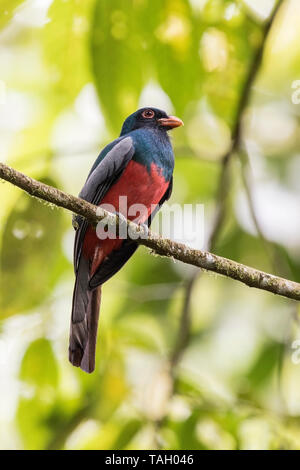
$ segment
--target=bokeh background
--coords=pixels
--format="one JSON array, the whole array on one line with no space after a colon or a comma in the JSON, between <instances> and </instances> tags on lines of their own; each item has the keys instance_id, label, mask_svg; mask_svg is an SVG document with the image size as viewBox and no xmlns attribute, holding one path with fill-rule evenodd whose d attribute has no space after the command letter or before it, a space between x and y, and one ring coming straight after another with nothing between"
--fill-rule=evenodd
<instances>
[{"instance_id":1,"label":"bokeh background","mask_svg":"<svg viewBox=\"0 0 300 470\"><path fill-rule=\"evenodd\" d=\"M188 279L195 274L194 268L152 255L142 246L126 266L104 286L96 372L90 376L70 366L67 358L69 321L73 283L72 248L74 238L70 214L29 197L8 183L0 184L0 319L0 448L5 449L259 449L300 448L300 325L296 303L206 272L196 279L190 298L190 333L174 368L169 363L177 349ZM77 195L100 148L118 135L123 120L139 106L155 105L184 119L185 127L173 132L176 164L172 202L205 204L205 234L209 233L217 206L217 194L223 158L229 148L239 100L255 54L261 47L265 25L275 4L273 0L0 0L0 159L16 169ZM300 1L284 0L265 44L263 56L242 122L243 151L231 157L225 220L215 246L215 253L300 282L300 81Z\"/></svg>"}]
</instances>

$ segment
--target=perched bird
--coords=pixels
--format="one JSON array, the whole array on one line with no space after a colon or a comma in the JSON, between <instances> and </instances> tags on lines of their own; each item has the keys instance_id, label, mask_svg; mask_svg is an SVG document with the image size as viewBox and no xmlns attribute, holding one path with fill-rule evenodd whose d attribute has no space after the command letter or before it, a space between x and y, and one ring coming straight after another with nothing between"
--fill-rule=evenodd
<instances>
[{"instance_id":1,"label":"perched bird","mask_svg":"<svg viewBox=\"0 0 300 470\"><path fill-rule=\"evenodd\" d=\"M155 108L143 108L130 115L124 122L120 136L104 148L96 160L78 197L97 205L110 204L116 212L137 223L149 226L152 218L163 203L170 197L172 190L172 178L174 166L174 155L167 131L184 124L181 120L173 116L168 116L165 112ZM74 251L74 267L76 278L74 289L70 332L69 359L72 364L89 373L95 369L95 353L102 284L117 272L127 261L137 248L137 243L129 239L111 238L102 239L96 231L86 220L76 217L76 229ZM135 210L130 214L130 208L136 204L142 205L146 209L141 211L137 217Z\"/></svg>"}]
</instances>

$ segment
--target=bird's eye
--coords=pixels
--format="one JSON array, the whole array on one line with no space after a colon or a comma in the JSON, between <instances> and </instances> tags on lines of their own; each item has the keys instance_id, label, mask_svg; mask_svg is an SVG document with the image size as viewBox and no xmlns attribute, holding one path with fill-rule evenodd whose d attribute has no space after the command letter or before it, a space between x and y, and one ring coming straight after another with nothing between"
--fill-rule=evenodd
<instances>
[{"instance_id":1,"label":"bird's eye","mask_svg":"<svg viewBox=\"0 0 300 470\"><path fill-rule=\"evenodd\" d=\"M153 110L149 109L148 109L144 111L143 110L142 117L146 119L150 119L154 117L155 114Z\"/></svg>"}]
</instances>

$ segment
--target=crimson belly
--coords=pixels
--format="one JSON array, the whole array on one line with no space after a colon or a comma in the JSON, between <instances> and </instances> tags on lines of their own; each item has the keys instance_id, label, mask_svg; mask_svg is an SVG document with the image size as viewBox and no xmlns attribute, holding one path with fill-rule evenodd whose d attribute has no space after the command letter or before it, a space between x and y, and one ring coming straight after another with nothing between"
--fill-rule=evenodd
<instances>
[{"instance_id":1,"label":"crimson belly","mask_svg":"<svg viewBox=\"0 0 300 470\"><path fill-rule=\"evenodd\" d=\"M169 183L164 179L161 169L152 164L149 173L145 166L132 160L130 161L119 180L108 191L100 203L101 206L108 205L107 210L120 212L127 218L138 223L145 223L167 190ZM97 236L96 231L90 226L86 233L83 246L83 255L87 258L92 260L92 265L91 274L92 276L103 260L111 251L119 248L123 242L119 238L100 240Z\"/></svg>"}]
</instances>

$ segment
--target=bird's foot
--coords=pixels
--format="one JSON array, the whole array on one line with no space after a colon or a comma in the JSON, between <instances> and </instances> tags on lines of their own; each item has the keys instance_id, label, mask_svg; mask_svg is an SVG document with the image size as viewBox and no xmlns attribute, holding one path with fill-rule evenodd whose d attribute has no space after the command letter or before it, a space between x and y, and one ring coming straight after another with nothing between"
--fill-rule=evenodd
<instances>
[{"instance_id":1,"label":"bird's foot","mask_svg":"<svg viewBox=\"0 0 300 470\"><path fill-rule=\"evenodd\" d=\"M72 225L75 231L79 228L80 224L81 220L82 222L82 217L78 215L74 214L72 216Z\"/></svg>"},{"instance_id":2,"label":"bird's foot","mask_svg":"<svg viewBox=\"0 0 300 470\"><path fill-rule=\"evenodd\" d=\"M130 238L134 240L139 238L146 239L148 238L149 233L149 229L148 224L142 223L138 224L139 229L136 231L137 230L132 230L130 222L128 226L128 221L126 217L121 213L117 211L113 212L118 218L118 237L126 239L128 234Z\"/></svg>"},{"instance_id":3,"label":"bird's foot","mask_svg":"<svg viewBox=\"0 0 300 470\"><path fill-rule=\"evenodd\" d=\"M138 226L138 228L136 228L136 223L133 223L133 225L130 224L128 228L129 237L133 240L142 239L147 239L149 234L149 230L148 225L143 223L137 224Z\"/></svg>"},{"instance_id":4,"label":"bird's foot","mask_svg":"<svg viewBox=\"0 0 300 470\"><path fill-rule=\"evenodd\" d=\"M114 210L114 214L118 217L119 221L119 223L126 223L127 225L127 219L121 212L115 211Z\"/></svg>"},{"instance_id":5,"label":"bird's foot","mask_svg":"<svg viewBox=\"0 0 300 470\"><path fill-rule=\"evenodd\" d=\"M121 213L117 211L114 212L114 213L118 218L118 237L124 239L126 239L127 238L128 222L126 217Z\"/></svg>"},{"instance_id":6,"label":"bird's foot","mask_svg":"<svg viewBox=\"0 0 300 470\"><path fill-rule=\"evenodd\" d=\"M149 234L149 229L148 224L144 223L140 223L142 224L139 224L140 230L140 237L138 238L147 239Z\"/></svg>"}]
</instances>

